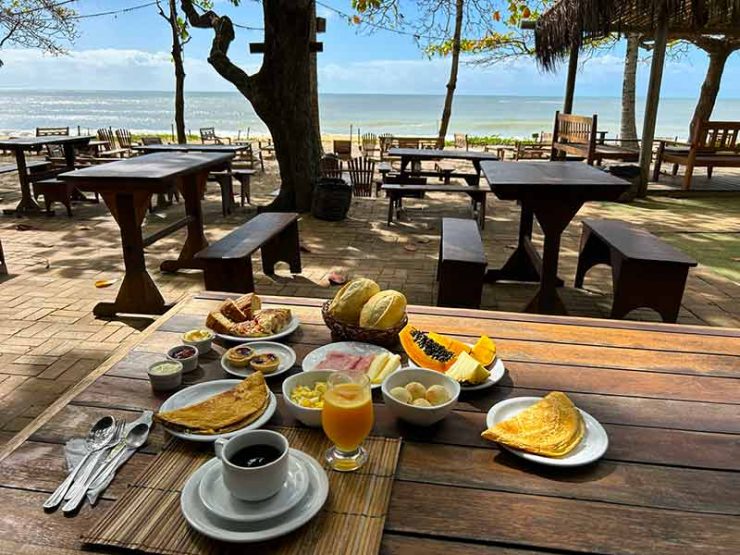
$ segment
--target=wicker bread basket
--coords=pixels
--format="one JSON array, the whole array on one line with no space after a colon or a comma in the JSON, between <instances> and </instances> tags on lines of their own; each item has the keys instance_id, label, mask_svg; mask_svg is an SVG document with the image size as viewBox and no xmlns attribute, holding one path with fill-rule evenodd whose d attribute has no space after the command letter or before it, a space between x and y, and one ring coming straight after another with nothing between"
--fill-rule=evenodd
<instances>
[{"instance_id":1,"label":"wicker bread basket","mask_svg":"<svg viewBox=\"0 0 740 555\"><path fill-rule=\"evenodd\" d=\"M377 345L385 347L393 347L399 342L398 333L404 328L409 320L406 314L398 325L390 329L382 329L384 330L362 328L358 326L344 323L335 319L333 315L329 312L330 301L324 303L322 307L322 316L327 326L331 331L333 340L342 340L363 342Z\"/></svg>"}]
</instances>

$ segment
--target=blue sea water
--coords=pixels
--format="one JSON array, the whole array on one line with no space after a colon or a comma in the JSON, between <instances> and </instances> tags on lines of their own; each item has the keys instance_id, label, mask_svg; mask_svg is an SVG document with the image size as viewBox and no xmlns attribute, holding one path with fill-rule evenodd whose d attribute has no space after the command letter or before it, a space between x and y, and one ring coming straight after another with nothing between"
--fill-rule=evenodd
<instances>
[{"instance_id":1,"label":"blue sea water","mask_svg":"<svg viewBox=\"0 0 740 555\"><path fill-rule=\"evenodd\" d=\"M173 94L168 92L66 91L34 91L10 90L0 92L0 133L32 132L36 126L80 126L83 132L101 127L125 127L137 132L170 132L173 120ZM322 133L340 134L349 133L351 125L354 131L416 135L431 135L436 133L443 102L442 95L322 94L320 100ZM460 132L472 135L497 135L509 137L528 137L532 134L551 129L554 113L562 104L562 98L527 96L482 96L458 95L455 99L449 133ZM252 135L266 134L266 128L256 115L247 101L237 93L216 93L194 92L186 94L186 126L195 132L202 126L213 126L222 134L246 133L248 129ZM656 135L685 138L696 99L669 99L661 99ZM599 115L599 129L609 130L612 137L617 135L619 128L620 98L576 97L574 113ZM712 119L740 120L740 99L719 99ZM644 102L638 99L638 117L642 112Z\"/></svg>"}]
</instances>

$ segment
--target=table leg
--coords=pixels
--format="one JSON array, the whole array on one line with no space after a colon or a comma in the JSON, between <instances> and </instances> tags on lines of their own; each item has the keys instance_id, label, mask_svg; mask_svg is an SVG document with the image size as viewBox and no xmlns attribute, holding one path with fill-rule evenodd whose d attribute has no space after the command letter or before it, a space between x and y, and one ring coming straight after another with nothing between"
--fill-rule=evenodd
<instances>
[{"instance_id":1,"label":"table leg","mask_svg":"<svg viewBox=\"0 0 740 555\"><path fill-rule=\"evenodd\" d=\"M566 314L566 310L557 292L558 281L557 273L561 235L583 204L578 201L560 201L549 200L532 202L532 209L543 231L544 239L540 284L536 294L526 307L524 311L544 314Z\"/></svg>"},{"instance_id":2,"label":"table leg","mask_svg":"<svg viewBox=\"0 0 740 555\"><path fill-rule=\"evenodd\" d=\"M41 208L34 198L31 192L30 182L29 182L24 150L19 148L14 151L16 161L21 193L21 199L15 209L4 210L5 214L11 214L22 215L28 213L41 213Z\"/></svg>"},{"instance_id":3,"label":"table leg","mask_svg":"<svg viewBox=\"0 0 740 555\"><path fill-rule=\"evenodd\" d=\"M151 195L145 192L137 192L132 194L120 193L103 193L103 199L120 227L125 269L125 274L115 301L97 303L92 312L97 316L112 316L119 313L146 314L162 314L169 308L147 271L145 264L143 240L141 227Z\"/></svg>"},{"instance_id":4,"label":"table leg","mask_svg":"<svg viewBox=\"0 0 740 555\"><path fill-rule=\"evenodd\" d=\"M531 282L540 280L540 271L537 263L533 259L531 242L533 223L533 210L528 204L523 204L521 210L518 243L516 248L504 265L499 269L488 270L486 277L486 282L507 281L518 281Z\"/></svg>"},{"instance_id":5,"label":"table leg","mask_svg":"<svg viewBox=\"0 0 740 555\"><path fill-rule=\"evenodd\" d=\"M180 269L203 269L203 262L194 258L197 253L208 246L208 242L204 234L203 219L201 200L202 192L205 188L208 171L198 174L188 175L181 179L178 184L184 200L186 214L189 219L187 227L187 236L177 260L166 260L161 263L160 269L165 272L175 272Z\"/></svg>"},{"instance_id":6,"label":"table leg","mask_svg":"<svg viewBox=\"0 0 740 555\"><path fill-rule=\"evenodd\" d=\"M75 169L74 163L76 158L74 145L67 143L62 145L64 156L66 169L70 171ZM86 197L79 189L75 188L72 192L71 196L71 200L75 201L96 202Z\"/></svg>"}]
</instances>

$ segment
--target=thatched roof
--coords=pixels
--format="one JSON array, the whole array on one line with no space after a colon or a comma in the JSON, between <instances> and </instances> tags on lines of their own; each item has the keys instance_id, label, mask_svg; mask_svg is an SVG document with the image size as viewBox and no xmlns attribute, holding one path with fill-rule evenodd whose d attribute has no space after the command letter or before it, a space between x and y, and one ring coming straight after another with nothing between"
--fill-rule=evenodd
<instances>
[{"instance_id":1,"label":"thatched roof","mask_svg":"<svg viewBox=\"0 0 740 555\"><path fill-rule=\"evenodd\" d=\"M654 33L663 12L668 14L669 36L673 38L689 38L697 35L717 35L740 36L740 0L559 0L537 20L535 27L536 54L539 62L545 69L552 70L557 62L574 46L579 47L585 39L598 39L613 33L637 32L649 37Z\"/></svg>"}]
</instances>

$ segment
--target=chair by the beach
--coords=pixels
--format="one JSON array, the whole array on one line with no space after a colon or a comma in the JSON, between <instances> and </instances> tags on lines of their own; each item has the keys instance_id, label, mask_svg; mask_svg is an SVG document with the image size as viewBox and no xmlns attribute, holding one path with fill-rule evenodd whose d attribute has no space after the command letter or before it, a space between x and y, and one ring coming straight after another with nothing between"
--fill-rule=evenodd
<instances>
[{"instance_id":1,"label":"chair by the beach","mask_svg":"<svg viewBox=\"0 0 740 555\"><path fill-rule=\"evenodd\" d=\"M332 154L328 154L320 159L319 167L320 169L320 174L322 178L342 179L343 175L343 163L338 157Z\"/></svg>"},{"instance_id":2,"label":"chair by the beach","mask_svg":"<svg viewBox=\"0 0 740 555\"><path fill-rule=\"evenodd\" d=\"M340 160L348 161L352 159L352 144L351 140L333 140L333 151Z\"/></svg>"},{"instance_id":3,"label":"chair by the beach","mask_svg":"<svg viewBox=\"0 0 740 555\"><path fill-rule=\"evenodd\" d=\"M97 136L99 140L107 143L107 147L99 150L97 156L102 158L115 157L119 158L123 156L128 152L127 149L119 148L116 147L116 142L114 134L111 128L101 128L97 130Z\"/></svg>"},{"instance_id":4,"label":"chair by the beach","mask_svg":"<svg viewBox=\"0 0 740 555\"><path fill-rule=\"evenodd\" d=\"M364 157L375 159L379 154L379 147L377 141L377 136L373 133L364 133L361 138L361 150Z\"/></svg>"},{"instance_id":5,"label":"chair by the beach","mask_svg":"<svg viewBox=\"0 0 740 555\"><path fill-rule=\"evenodd\" d=\"M232 144L230 137L221 137L217 136L214 127L209 127L205 128L200 128L200 132L201 140L202 144L209 144L209 143L221 145L226 144Z\"/></svg>"},{"instance_id":6,"label":"chair by the beach","mask_svg":"<svg viewBox=\"0 0 740 555\"><path fill-rule=\"evenodd\" d=\"M115 132L119 147L125 151L123 156L133 156L138 155L138 153L131 148L136 145L132 138L131 132L127 129L117 129Z\"/></svg>"},{"instance_id":7,"label":"chair by the beach","mask_svg":"<svg viewBox=\"0 0 740 555\"><path fill-rule=\"evenodd\" d=\"M61 145L46 145L45 148L47 152L47 158L54 165L66 165L63 148ZM69 127L50 127L46 128L36 127L36 137L45 137L66 136L70 135Z\"/></svg>"},{"instance_id":8,"label":"chair by the beach","mask_svg":"<svg viewBox=\"0 0 740 555\"><path fill-rule=\"evenodd\" d=\"M155 145L162 145L163 143L162 138L158 136L142 136L140 140L141 140L142 145L146 146Z\"/></svg>"},{"instance_id":9,"label":"chair by the beach","mask_svg":"<svg viewBox=\"0 0 740 555\"><path fill-rule=\"evenodd\" d=\"M373 188L374 178L375 162L369 158L359 157L358 158L350 159L348 163L350 180L353 190L353 195L361 197L371 197Z\"/></svg>"},{"instance_id":10,"label":"chair by the beach","mask_svg":"<svg viewBox=\"0 0 740 555\"><path fill-rule=\"evenodd\" d=\"M454 146L456 149L469 150L468 135L466 134L454 133Z\"/></svg>"}]
</instances>

